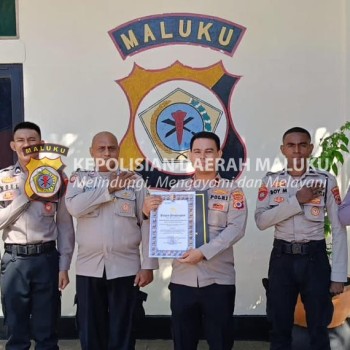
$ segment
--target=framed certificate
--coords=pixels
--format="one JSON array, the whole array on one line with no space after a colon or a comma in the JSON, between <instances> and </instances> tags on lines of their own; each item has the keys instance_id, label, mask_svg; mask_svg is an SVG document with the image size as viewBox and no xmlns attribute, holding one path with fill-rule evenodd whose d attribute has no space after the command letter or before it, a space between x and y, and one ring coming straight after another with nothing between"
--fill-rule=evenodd
<instances>
[{"instance_id":1,"label":"framed certificate","mask_svg":"<svg viewBox=\"0 0 350 350\"><path fill-rule=\"evenodd\" d=\"M167 258L180 258L187 250L195 248L196 218L196 192L153 192L151 193L162 197L163 201L156 211L152 211L150 217L150 240L149 253L150 257Z\"/></svg>"},{"instance_id":2,"label":"framed certificate","mask_svg":"<svg viewBox=\"0 0 350 350\"><path fill-rule=\"evenodd\" d=\"M209 242L210 236L209 238L208 215L208 196L207 191L196 191L196 226L195 243L195 247L197 248L204 244Z\"/></svg>"}]
</instances>

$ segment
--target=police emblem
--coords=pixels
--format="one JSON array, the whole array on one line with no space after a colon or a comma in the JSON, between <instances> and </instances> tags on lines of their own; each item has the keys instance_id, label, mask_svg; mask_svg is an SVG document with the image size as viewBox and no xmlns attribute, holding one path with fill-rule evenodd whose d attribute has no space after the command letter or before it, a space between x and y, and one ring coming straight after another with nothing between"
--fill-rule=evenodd
<instances>
[{"instance_id":1,"label":"police emblem","mask_svg":"<svg viewBox=\"0 0 350 350\"><path fill-rule=\"evenodd\" d=\"M221 138L223 155L223 166L219 173L225 178L232 178L237 176L241 170L237 165L244 163L246 154L244 145L233 126L229 110L230 96L239 78L226 72L221 62L205 68L193 68L185 66L178 61L169 67L161 70L146 70L136 65L129 76L118 81L128 98L131 112L131 122L126 134L121 142L120 161L123 166L137 171L146 179L151 187L161 187L168 188L169 180L189 177L194 170L188 158L191 137L196 133L202 131L209 131L214 132Z\"/></svg>"},{"instance_id":2,"label":"police emblem","mask_svg":"<svg viewBox=\"0 0 350 350\"><path fill-rule=\"evenodd\" d=\"M225 70L221 61L204 68L192 68L177 61L168 67L155 70L149 70L135 64L131 73L127 77L117 81L127 96L130 106L131 118L128 129L120 145L120 163L122 167L137 170L152 188L169 188L176 180L189 177L194 171L188 156L191 137L202 130L216 133L220 138L222 146L222 166L219 172L222 177L231 179L240 175L246 156L245 146L233 125L230 109L232 92L240 77L230 74ZM182 14L163 14L139 18L123 24L109 31L110 36L123 59L138 52L158 46L173 44L187 44L205 46L232 56L244 34L246 28L230 21L211 16L180 13Z\"/></svg>"},{"instance_id":3,"label":"police emblem","mask_svg":"<svg viewBox=\"0 0 350 350\"><path fill-rule=\"evenodd\" d=\"M63 169L64 165L62 162L60 157L55 159L46 158L38 159L31 158L30 162L25 166L28 170L28 176L25 183L25 190L28 197L34 199L45 199L53 197L57 194L63 184L62 175L60 172Z\"/></svg>"},{"instance_id":4,"label":"police emblem","mask_svg":"<svg viewBox=\"0 0 350 350\"><path fill-rule=\"evenodd\" d=\"M28 173L24 188L26 193L29 198L37 200L57 199L58 193L64 193L63 189L67 185L63 178L63 169L65 166L62 161L60 156L54 159L44 157L40 159L31 158L29 163L26 166ZM37 154L41 152L48 153L54 153L66 156L68 153L68 147L47 143L45 144L34 145L23 148L23 152L28 155L33 154Z\"/></svg>"}]
</instances>

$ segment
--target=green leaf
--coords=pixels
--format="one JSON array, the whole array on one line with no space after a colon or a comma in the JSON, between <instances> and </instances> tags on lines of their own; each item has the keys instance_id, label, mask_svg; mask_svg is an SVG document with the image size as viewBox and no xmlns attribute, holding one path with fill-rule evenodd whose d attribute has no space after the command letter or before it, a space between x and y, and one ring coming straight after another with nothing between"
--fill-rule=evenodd
<instances>
[{"instance_id":1,"label":"green leaf","mask_svg":"<svg viewBox=\"0 0 350 350\"><path fill-rule=\"evenodd\" d=\"M343 144L341 146L340 144L340 149L344 152L349 153L349 149Z\"/></svg>"},{"instance_id":2,"label":"green leaf","mask_svg":"<svg viewBox=\"0 0 350 350\"><path fill-rule=\"evenodd\" d=\"M327 167L327 162L325 158L321 157L323 158L319 158L319 163L318 165L321 169L326 170L328 171L329 169L328 165Z\"/></svg>"},{"instance_id":3,"label":"green leaf","mask_svg":"<svg viewBox=\"0 0 350 350\"><path fill-rule=\"evenodd\" d=\"M340 151L335 150L334 153L335 158L342 164L344 164L344 158Z\"/></svg>"},{"instance_id":4,"label":"green leaf","mask_svg":"<svg viewBox=\"0 0 350 350\"><path fill-rule=\"evenodd\" d=\"M338 174L338 168L336 164L334 163L332 166L332 170L335 175L337 176Z\"/></svg>"},{"instance_id":5,"label":"green leaf","mask_svg":"<svg viewBox=\"0 0 350 350\"><path fill-rule=\"evenodd\" d=\"M345 136L347 135L343 134L340 134L340 138L346 146L347 145L349 144L349 138Z\"/></svg>"}]
</instances>

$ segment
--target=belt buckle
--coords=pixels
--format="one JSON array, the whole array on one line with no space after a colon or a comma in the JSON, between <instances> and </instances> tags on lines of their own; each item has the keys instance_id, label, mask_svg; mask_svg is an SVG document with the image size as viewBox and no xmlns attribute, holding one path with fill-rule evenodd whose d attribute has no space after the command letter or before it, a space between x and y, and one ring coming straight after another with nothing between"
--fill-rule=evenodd
<instances>
[{"instance_id":1,"label":"belt buckle","mask_svg":"<svg viewBox=\"0 0 350 350\"><path fill-rule=\"evenodd\" d=\"M28 255L28 246L24 245L19 245L16 247L15 245L17 253L19 255Z\"/></svg>"},{"instance_id":2,"label":"belt buckle","mask_svg":"<svg viewBox=\"0 0 350 350\"><path fill-rule=\"evenodd\" d=\"M292 243L292 254L301 254L302 252L302 244L300 243Z\"/></svg>"},{"instance_id":3,"label":"belt buckle","mask_svg":"<svg viewBox=\"0 0 350 350\"><path fill-rule=\"evenodd\" d=\"M35 255L39 253L39 246L35 245L31 245L27 246L27 248L28 254L26 255Z\"/></svg>"}]
</instances>

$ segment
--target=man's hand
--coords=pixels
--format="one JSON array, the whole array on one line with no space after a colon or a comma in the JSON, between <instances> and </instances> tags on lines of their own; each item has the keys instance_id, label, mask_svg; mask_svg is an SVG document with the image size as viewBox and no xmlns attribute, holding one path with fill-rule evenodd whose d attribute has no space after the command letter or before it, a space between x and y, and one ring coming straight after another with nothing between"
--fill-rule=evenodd
<instances>
[{"instance_id":1,"label":"man's hand","mask_svg":"<svg viewBox=\"0 0 350 350\"><path fill-rule=\"evenodd\" d=\"M317 184L318 185L308 186L304 186L297 192L296 197L299 203L302 204L307 203L316 198L322 195L323 189L324 191L324 186Z\"/></svg>"},{"instance_id":2,"label":"man's hand","mask_svg":"<svg viewBox=\"0 0 350 350\"><path fill-rule=\"evenodd\" d=\"M118 176L114 171L110 176L110 183L108 188L109 192L109 193L113 193L117 191L121 190L131 185L136 178L136 175L132 172L126 171L122 171Z\"/></svg>"},{"instance_id":3,"label":"man's hand","mask_svg":"<svg viewBox=\"0 0 350 350\"><path fill-rule=\"evenodd\" d=\"M70 280L69 281L68 271L60 271L59 274L59 279L58 284L59 290L64 290L67 285L69 284Z\"/></svg>"},{"instance_id":4,"label":"man's hand","mask_svg":"<svg viewBox=\"0 0 350 350\"><path fill-rule=\"evenodd\" d=\"M153 195L145 197L142 212L143 210L144 216L145 214L148 218L150 215L150 211L153 210L157 210L159 206L162 202L162 197L160 196Z\"/></svg>"},{"instance_id":5,"label":"man's hand","mask_svg":"<svg viewBox=\"0 0 350 350\"><path fill-rule=\"evenodd\" d=\"M196 264L204 259L204 256L202 252L198 249L192 249L184 253L182 257L177 260L182 263Z\"/></svg>"},{"instance_id":6,"label":"man's hand","mask_svg":"<svg viewBox=\"0 0 350 350\"><path fill-rule=\"evenodd\" d=\"M330 292L332 296L335 296L340 294L343 293L344 289L344 283L342 282L333 282L332 280L330 287Z\"/></svg>"},{"instance_id":7,"label":"man's hand","mask_svg":"<svg viewBox=\"0 0 350 350\"><path fill-rule=\"evenodd\" d=\"M153 270L143 269L142 269L136 274L134 282L135 287L137 285L140 287L144 287L153 281Z\"/></svg>"}]
</instances>

